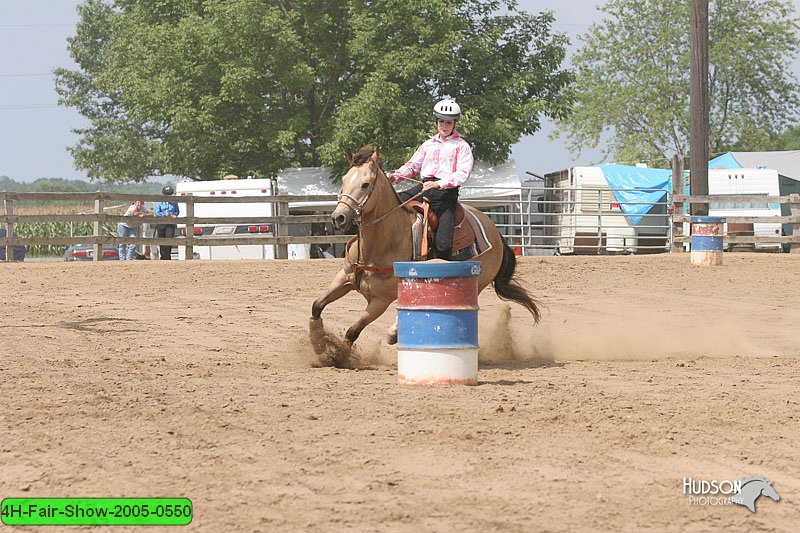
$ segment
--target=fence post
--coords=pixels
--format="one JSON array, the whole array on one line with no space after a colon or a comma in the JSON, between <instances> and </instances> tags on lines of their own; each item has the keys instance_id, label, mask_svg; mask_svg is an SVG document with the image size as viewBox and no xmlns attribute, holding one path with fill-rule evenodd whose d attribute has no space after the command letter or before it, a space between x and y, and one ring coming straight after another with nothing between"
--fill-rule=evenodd
<instances>
[{"instance_id":1,"label":"fence post","mask_svg":"<svg viewBox=\"0 0 800 533\"><path fill-rule=\"evenodd\" d=\"M93 261L100 261L103 257L103 227L104 209L103 192L98 190L98 194L95 199L95 212L96 218L93 222L93 234L95 238L100 238L93 244Z\"/></svg>"},{"instance_id":2,"label":"fence post","mask_svg":"<svg viewBox=\"0 0 800 533\"><path fill-rule=\"evenodd\" d=\"M789 196L789 202L792 216L794 217L792 228L793 228L793 238L800 238L800 194L793 194ZM790 246L790 253L796 254L800 254L800 243L793 242Z\"/></svg>"},{"instance_id":3,"label":"fence post","mask_svg":"<svg viewBox=\"0 0 800 533\"><path fill-rule=\"evenodd\" d=\"M288 201L281 201L276 204L277 206L278 216L287 216L289 213L289 205ZM279 244L277 247L277 255L276 259L288 259L288 244ZM277 236L280 237L288 236L288 224L278 223L277 226Z\"/></svg>"},{"instance_id":4,"label":"fence post","mask_svg":"<svg viewBox=\"0 0 800 533\"><path fill-rule=\"evenodd\" d=\"M672 161L672 196L673 200L672 207L672 225L671 252L683 252L684 248L682 243L677 241L676 237L683 237L683 222L676 222L676 216L684 216L684 202L675 201L676 195L684 195L684 159L682 154L674 154Z\"/></svg>"},{"instance_id":5,"label":"fence post","mask_svg":"<svg viewBox=\"0 0 800 533\"><path fill-rule=\"evenodd\" d=\"M194 198L190 193L186 198L186 210L187 222L185 226L186 238L188 244L185 245L185 260L193 260L194 258L193 244L192 244L194 237L194 223L192 219L194 218Z\"/></svg>"},{"instance_id":6,"label":"fence post","mask_svg":"<svg viewBox=\"0 0 800 533\"><path fill-rule=\"evenodd\" d=\"M6 252L6 261L9 262L14 260L14 246L13 242L14 232L14 223L8 220L6 224L7 228L6 238L10 239L5 248ZM10 192L6 191L4 194L5 214L9 217L13 215L12 196Z\"/></svg>"}]
</instances>

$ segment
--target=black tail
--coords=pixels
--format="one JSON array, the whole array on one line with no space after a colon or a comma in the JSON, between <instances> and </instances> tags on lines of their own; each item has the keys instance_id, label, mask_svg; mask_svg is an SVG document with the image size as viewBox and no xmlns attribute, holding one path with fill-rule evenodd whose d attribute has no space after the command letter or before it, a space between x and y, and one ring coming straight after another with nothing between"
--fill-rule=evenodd
<instances>
[{"instance_id":1,"label":"black tail","mask_svg":"<svg viewBox=\"0 0 800 533\"><path fill-rule=\"evenodd\" d=\"M503 256L502 263L498 272L493 281L495 291L500 298L504 300L510 300L518 303L530 311L533 316L535 324L539 322L541 316L537 301L532 297L528 293L517 281L513 279L516 267L516 257L503 238Z\"/></svg>"}]
</instances>

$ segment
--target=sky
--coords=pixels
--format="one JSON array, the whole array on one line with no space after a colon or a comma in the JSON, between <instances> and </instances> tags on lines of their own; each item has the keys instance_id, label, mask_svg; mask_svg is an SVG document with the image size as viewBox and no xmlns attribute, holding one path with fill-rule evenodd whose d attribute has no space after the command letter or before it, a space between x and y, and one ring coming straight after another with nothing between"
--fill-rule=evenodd
<instances>
[{"instance_id":1,"label":"sky","mask_svg":"<svg viewBox=\"0 0 800 533\"><path fill-rule=\"evenodd\" d=\"M5 175L19 181L30 181L45 177L58 177L68 179L86 179L86 173L76 169L67 148L76 144L79 138L71 130L87 126L87 121L73 109L58 106L52 71L56 67L76 68L68 53L66 39L74 34L79 0L0 0L0 176ZM549 140L553 124L545 120L542 129L534 135L524 137L511 150L521 179L528 172L540 174L579 165L588 165L598 162L602 156L599 150L586 150L576 158L570 154L563 139ZM575 45L579 44L578 35L585 33L591 24L599 20L602 14L597 10L598 0L520 0L517 8L535 13L550 9L555 15L554 30L567 34ZM800 7L800 0L794 0L796 8Z\"/></svg>"}]
</instances>

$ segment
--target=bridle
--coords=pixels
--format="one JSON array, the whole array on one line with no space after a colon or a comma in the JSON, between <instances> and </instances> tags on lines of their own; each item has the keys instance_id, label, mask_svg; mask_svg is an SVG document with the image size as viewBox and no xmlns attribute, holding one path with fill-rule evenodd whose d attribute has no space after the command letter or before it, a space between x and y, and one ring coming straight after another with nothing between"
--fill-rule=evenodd
<instances>
[{"instance_id":1,"label":"bridle","mask_svg":"<svg viewBox=\"0 0 800 533\"><path fill-rule=\"evenodd\" d=\"M337 205L342 204L351 210L355 215L355 220L354 222L359 229L366 229L376 224L384 219L397 210L423 194L422 191L391 209L379 217L365 224L361 220L361 216L364 207L375 189L375 183L378 178L378 173L383 174L384 178L388 180L388 178L380 168L376 168L375 174L370 182L369 189L360 202L356 198L349 194L342 192L341 189L337 199ZM406 178L412 181L418 181L411 178Z\"/></svg>"},{"instance_id":2,"label":"bridle","mask_svg":"<svg viewBox=\"0 0 800 533\"><path fill-rule=\"evenodd\" d=\"M354 237L348 242L347 247L355 240L357 241L357 255L355 260L348 259L352 269L354 278L358 278L363 271L378 273L393 273L393 266L377 266L366 263L361 260L362 254L361 244L362 246L361 232L366 229L375 225L406 204L422 194L422 192L403 202L388 211L379 217L366 223L363 223L361 217L364 207L371 197L376 187L376 182L379 177L379 172L388 182L388 178L379 167L376 167L376 171L370 182L369 188L363 198L359 201L353 196L340 190L337 200L337 208L340 203L355 213L355 218L354 222L359 230L359 235Z\"/></svg>"},{"instance_id":3,"label":"bridle","mask_svg":"<svg viewBox=\"0 0 800 533\"><path fill-rule=\"evenodd\" d=\"M368 191L360 201L353 196L340 190L340 192L337 198L337 205L342 204L349 209L355 214L355 223L358 227L362 227L361 219L361 215L367 202L371 198L372 193L375 189L375 182L377 179L379 168L371 180Z\"/></svg>"}]
</instances>

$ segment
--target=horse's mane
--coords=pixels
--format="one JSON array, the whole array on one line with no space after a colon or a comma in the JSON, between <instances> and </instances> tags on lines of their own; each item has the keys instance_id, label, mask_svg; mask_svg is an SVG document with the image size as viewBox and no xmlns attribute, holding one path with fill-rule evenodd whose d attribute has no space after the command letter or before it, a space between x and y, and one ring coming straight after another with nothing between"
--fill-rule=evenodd
<instances>
[{"instance_id":1,"label":"horse's mane","mask_svg":"<svg viewBox=\"0 0 800 533\"><path fill-rule=\"evenodd\" d=\"M372 156L375 152L371 144L367 144L361 148L354 154L348 154L351 168L355 166L360 166L368 162Z\"/></svg>"},{"instance_id":2,"label":"horse's mane","mask_svg":"<svg viewBox=\"0 0 800 533\"><path fill-rule=\"evenodd\" d=\"M375 152L375 150L370 143L362 147L354 154L348 152L348 158L350 162L350 168L360 166L368 162ZM392 192L394 193L398 203L402 203L402 201L394 187L391 187ZM406 206L403 206L403 211L412 212L412 210ZM379 162L383 160L382 154L378 153ZM385 175L385 173L378 166L378 170Z\"/></svg>"}]
</instances>

